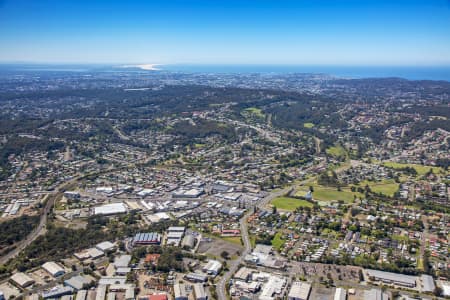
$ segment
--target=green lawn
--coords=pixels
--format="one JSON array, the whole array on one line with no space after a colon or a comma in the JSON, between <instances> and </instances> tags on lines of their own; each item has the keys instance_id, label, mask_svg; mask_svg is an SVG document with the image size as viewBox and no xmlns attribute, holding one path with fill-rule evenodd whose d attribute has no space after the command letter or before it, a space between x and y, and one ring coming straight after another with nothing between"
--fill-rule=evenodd
<instances>
[{"instance_id":1,"label":"green lawn","mask_svg":"<svg viewBox=\"0 0 450 300\"><path fill-rule=\"evenodd\" d=\"M293 211L298 207L311 207L314 205L313 204L305 200L288 197L278 197L273 200L272 201L272 205L273 205L278 209Z\"/></svg>"},{"instance_id":2,"label":"green lawn","mask_svg":"<svg viewBox=\"0 0 450 300\"><path fill-rule=\"evenodd\" d=\"M334 146L333 146L326 149L326 153L334 157L345 157L347 156L347 152L346 151L342 146L338 145Z\"/></svg>"},{"instance_id":3,"label":"green lawn","mask_svg":"<svg viewBox=\"0 0 450 300\"><path fill-rule=\"evenodd\" d=\"M246 109L241 113L245 116L248 116L257 118L261 119L265 117L265 116L261 109L255 107L251 107Z\"/></svg>"},{"instance_id":4,"label":"green lawn","mask_svg":"<svg viewBox=\"0 0 450 300\"><path fill-rule=\"evenodd\" d=\"M394 169L399 169L407 167L411 167L415 169L417 171L418 175L423 175L427 173L431 168L435 174L442 172L443 170L442 168L429 166L414 164L405 164L393 162L384 162L383 165Z\"/></svg>"},{"instance_id":5,"label":"green lawn","mask_svg":"<svg viewBox=\"0 0 450 300\"><path fill-rule=\"evenodd\" d=\"M306 128L313 128L315 125L312 123L305 123L302 125Z\"/></svg>"},{"instance_id":6,"label":"green lawn","mask_svg":"<svg viewBox=\"0 0 450 300\"><path fill-rule=\"evenodd\" d=\"M272 241L272 245L275 249L279 251L280 249L283 245L285 241L286 240L282 239L282 233L278 232L277 232L274 237Z\"/></svg>"},{"instance_id":7,"label":"green lawn","mask_svg":"<svg viewBox=\"0 0 450 300\"><path fill-rule=\"evenodd\" d=\"M393 180L384 180L380 182L376 182L366 181L360 183L359 186L364 187L367 185L365 184L369 185L370 189L374 192L377 193L381 193L387 196L393 197L394 193L399 189L399 183L397 183Z\"/></svg>"},{"instance_id":8,"label":"green lawn","mask_svg":"<svg viewBox=\"0 0 450 300\"><path fill-rule=\"evenodd\" d=\"M221 237L222 240L223 238L223 240L234 244L241 245L242 245L241 241L241 237Z\"/></svg>"},{"instance_id":9,"label":"green lawn","mask_svg":"<svg viewBox=\"0 0 450 300\"><path fill-rule=\"evenodd\" d=\"M347 203L351 203L354 199L354 195L361 198L361 194L355 192L351 192L350 188L344 188L340 191L337 190L337 188L328 187L317 185L313 185L314 190L313 195L313 199L319 201L325 201L327 202L337 200L341 200ZM297 195L300 196L305 196L306 192L310 189L307 185L302 187L301 186Z\"/></svg>"}]
</instances>

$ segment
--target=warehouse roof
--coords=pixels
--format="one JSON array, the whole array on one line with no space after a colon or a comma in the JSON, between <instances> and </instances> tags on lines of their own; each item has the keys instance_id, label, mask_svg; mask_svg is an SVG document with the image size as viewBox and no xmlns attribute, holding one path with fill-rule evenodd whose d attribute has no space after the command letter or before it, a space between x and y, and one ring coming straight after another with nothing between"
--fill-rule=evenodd
<instances>
[{"instance_id":1,"label":"warehouse roof","mask_svg":"<svg viewBox=\"0 0 450 300\"><path fill-rule=\"evenodd\" d=\"M34 281L31 277L24 273L21 272L13 274L10 279L20 286L23 287L30 285L34 283Z\"/></svg>"},{"instance_id":2,"label":"warehouse roof","mask_svg":"<svg viewBox=\"0 0 450 300\"><path fill-rule=\"evenodd\" d=\"M290 290L288 296L288 298L305 299L305 300L308 299L310 291L311 291L311 285L307 283L298 281L294 282L293 282Z\"/></svg>"},{"instance_id":3,"label":"warehouse roof","mask_svg":"<svg viewBox=\"0 0 450 300\"><path fill-rule=\"evenodd\" d=\"M64 274L65 272L64 268L63 268L59 265L56 263L52 261L48 262L47 262L42 265L42 268L53 276L58 276Z\"/></svg>"},{"instance_id":4,"label":"warehouse roof","mask_svg":"<svg viewBox=\"0 0 450 300\"><path fill-rule=\"evenodd\" d=\"M370 277L374 277L382 280L385 281L395 282L414 286L416 285L416 277L414 276L400 274L388 272L381 271L377 270L367 269L366 271L368 276Z\"/></svg>"},{"instance_id":5,"label":"warehouse roof","mask_svg":"<svg viewBox=\"0 0 450 300\"><path fill-rule=\"evenodd\" d=\"M94 214L97 215L109 215L114 214L125 213L127 212L127 208L123 202L118 202L120 203L115 203L107 204L100 206L94 207Z\"/></svg>"}]
</instances>

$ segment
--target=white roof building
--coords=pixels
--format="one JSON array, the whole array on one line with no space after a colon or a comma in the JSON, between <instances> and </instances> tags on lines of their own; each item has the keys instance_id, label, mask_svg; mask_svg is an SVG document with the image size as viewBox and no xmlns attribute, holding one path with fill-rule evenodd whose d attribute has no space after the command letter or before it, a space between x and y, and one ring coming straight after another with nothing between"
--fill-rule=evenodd
<instances>
[{"instance_id":1,"label":"white roof building","mask_svg":"<svg viewBox=\"0 0 450 300\"><path fill-rule=\"evenodd\" d=\"M104 241L96 245L95 248L96 248L101 251L106 252L113 250L114 250L115 246L116 245L108 241Z\"/></svg>"},{"instance_id":2,"label":"white roof building","mask_svg":"<svg viewBox=\"0 0 450 300\"><path fill-rule=\"evenodd\" d=\"M11 280L16 284L23 288L28 286L34 284L35 282L31 277L24 273L20 272L18 273L16 273L10 277L10 281Z\"/></svg>"},{"instance_id":3,"label":"white roof building","mask_svg":"<svg viewBox=\"0 0 450 300\"><path fill-rule=\"evenodd\" d=\"M337 288L335 292L334 299L335 300L346 300L347 296L347 293L345 289L341 288Z\"/></svg>"},{"instance_id":4,"label":"white roof building","mask_svg":"<svg viewBox=\"0 0 450 300\"><path fill-rule=\"evenodd\" d=\"M51 261L43 264L42 267L44 270L54 277L57 277L62 275L65 274L65 271L63 267L52 261Z\"/></svg>"},{"instance_id":5,"label":"white roof building","mask_svg":"<svg viewBox=\"0 0 450 300\"><path fill-rule=\"evenodd\" d=\"M305 282L298 281L294 281L296 282L293 282L290 290L288 296L288 300L308 300L311 289L311 285Z\"/></svg>"},{"instance_id":6,"label":"white roof building","mask_svg":"<svg viewBox=\"0 0 450 300\"><path fill-rule=\"evenodd\" d=\"M118 202L118 203L105 204L105 205L94 207L94 212L93 210L94 215L110 215L115 214L126 213L127 209L126 205L122 202Z\"/></svg>"},{"instance_id":7,"label":"white roof building","mask_svg":"<svg viewBox=\"0 0 450 300\"><path fill-rule=\"evenodd\" d=\"M215 276L219 274L222 268L222 264L219 261L215 260L209 260L207 264L203 267L203 271L209 275L213 275Z\"/></svg>"}]
</instances>

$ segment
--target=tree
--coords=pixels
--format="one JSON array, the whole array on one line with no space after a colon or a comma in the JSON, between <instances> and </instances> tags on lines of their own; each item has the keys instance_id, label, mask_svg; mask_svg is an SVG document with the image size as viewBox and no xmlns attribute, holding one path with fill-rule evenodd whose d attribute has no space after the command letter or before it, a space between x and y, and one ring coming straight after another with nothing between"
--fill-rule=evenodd
<instances>
[{"instance_id":1,"label":"tree","mask_svg":"<svg viewBox=\"0 0 450 300\"><path fill-rule=\"evenodd\" d=\"M221 252L220 256L224 259L228 259L229 257L229 253L228 252L224 250L224 251Z\"/></svg>"}]
</instances>

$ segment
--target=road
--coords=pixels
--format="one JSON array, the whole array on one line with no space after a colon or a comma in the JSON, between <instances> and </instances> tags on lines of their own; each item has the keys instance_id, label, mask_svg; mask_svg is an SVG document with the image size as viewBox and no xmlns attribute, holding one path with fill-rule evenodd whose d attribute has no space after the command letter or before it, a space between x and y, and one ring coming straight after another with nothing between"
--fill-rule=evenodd
<instances>
[{"instance_id":1,"label":"road","mask_svg":"<svg viewBox=\"0 0 450 300\"><path fill-rule=\"evenodd\" d=\"M46 232L46 227L48 215L51 211L53 207L58 194L63 192L64 188L78 180L79 177L75 177L70 180L59 185L56 190L56 194L49 194L53 192L49 192L45 197L46 204L43 210L42 209L40 220L38 226L23 240L15 244L16 248L15 248L10 252L0 258L0 265L4 265L12 258L16 256L30 244L38 237Z\"/></svg>"},{"instance_id":2,"label":"road","mask_svg":"<svg viewBox=\"0 0 450 300\"><path fill-rule=\"evenodd\" d=\"M232 275L236 272L238 267L243 261L245 256L250 253L251 249L251 244L250 239L248 233L248 229L247 218L253 213L253 209L250 208L244 216L240 219L240 223L241 237L244 245L244 249L240 256L235 260L228 262L228 271L224 274L216 285L216 289L218 300L226 300L227 298L226 283L230 280ZM288 187L281 190L272 193L260 201L257 205L258 208L264 208L269 202L275 198L283 195L289 192L292 187Z\"/></svg>"}]
</instances>

